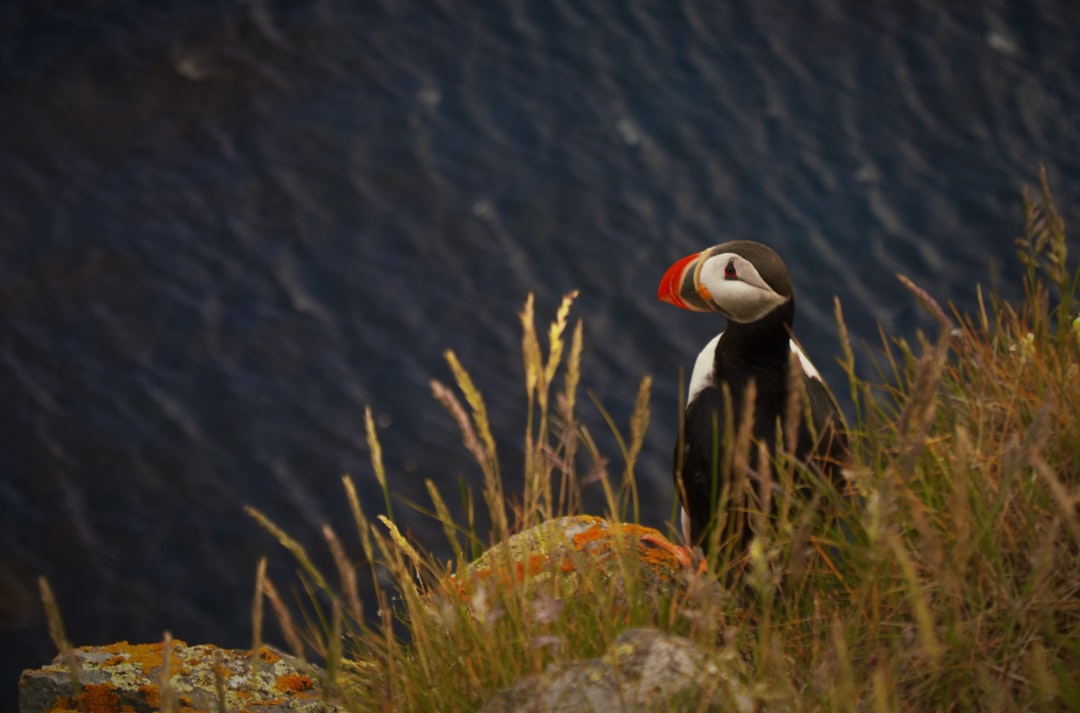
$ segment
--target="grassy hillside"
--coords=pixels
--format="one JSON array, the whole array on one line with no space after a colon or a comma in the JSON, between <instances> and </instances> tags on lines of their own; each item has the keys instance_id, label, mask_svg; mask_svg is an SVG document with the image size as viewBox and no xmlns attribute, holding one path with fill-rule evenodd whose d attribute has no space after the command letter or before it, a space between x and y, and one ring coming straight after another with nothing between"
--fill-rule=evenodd
<instances>
[{"instance_id":1,"label":"grassy hillside","mask_svg":"<svg viewBox=\"0 0 1080 713\"><path fill-rule=\"evenodd\" d=\"M530 576L505 579L500 587L449 576L495 542L556 516L579 512L582 483L599 481L607 496L609 519L630 519L637 510L634 465L649 418L649 378L641 382L635 410L607 469L598 468L592 438L576 419L582 328L569 322L573 294L566 298L543 340L536 329L531 298L521 314L528 425L523 483L504 484L481 395L453 354L447 354L456 387L432 382L433 393L456 421L484 477L482 493L466 496L466 522L455 522L435 484L428 482L430 514L441 522L457 562L441 563L412 546L387 514L374 519L361 510L351 479L344 482L366 562L348 563L335 533L324 530L340 571L320 574L288 536L254 513L300 559L303 582L313 593L304 624L289 613L274 585L261 576L257 589L268 597L295 649L311 646L326 660L347 707L357 710L474 711L495 691L556 661L596 656L626 627L649 626L680 634L741 663L744 678L765 703L800 710L1080 710L1080 319L1077 315L1078 272L1067 267L1064 227L1043 179L1042 190L1025 195L1026 227L1017 247L1027 298L1015 306L978 291L980 310L966 315L945 308L901 277L939 325L937 331L909 341L882 339L877 381L859 380L838 303L842 360L850 377L847 392L858 418L851 426L855 453L846 494L821 487L808 494L790 487L796 465L780 454L774 462L774 504L749 512L758 533L747 557L723 546L701 570L687 569L682 585L649 597L629 584L614 588L598 571L570 595ZM379 612L362 612L355 577L371 575L381 598ZM392 504L369 413L367 435L389 514ZM481 536L473 528L475 509L486 508L492 531ZM752 445L738 433L724 436L744 455ZM630 573L637 564L631 547L619 568ZM263 597L256 596L256 623L260 621Z\"/></svg>"}]
</instances>

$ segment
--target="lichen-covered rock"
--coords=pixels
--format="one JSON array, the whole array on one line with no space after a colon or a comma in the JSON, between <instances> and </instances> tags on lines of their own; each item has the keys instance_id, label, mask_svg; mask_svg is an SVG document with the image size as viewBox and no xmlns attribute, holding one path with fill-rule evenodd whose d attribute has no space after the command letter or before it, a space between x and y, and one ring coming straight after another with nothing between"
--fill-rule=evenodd
<instances>
[{"instance_id":1,"label":"lichen-covered rock","mask_svg":"<svg viewBox=\"0 0 1080 713\"><path fill-rule=\"evenodd\" d=\"M163 691L161 685L164 644L130 644L123 642L106 646L79 647L73 651L82 691L75 693L69 664L58 659L43 668L24 671L19 682L19 713L65 713L70 710L91 713L147 713L160 710L164 698L171 696L177 711L187 713L220 711L220 696L224 698L225 710L232 712L269 713L301 712L308 713L338 711L337 707L324 703L317 680L318 670L265 647L258 650L257 670L253 670L251 651L222 649L209 645L190 646L179 640L171 640L168 651L168 688Z\"/></svg>"},{"instance_id":2,"label":"lichen-covered rock","mask_svg":"<svg viewBox=\"0 0 1080 713\"><path fill-rule=\"evenodd\" d=\"M655 529L633 524L615 523L596 516L568 516L550 520L511 537L505 542L491 548L456 576L456 581L465 587L474 582L509 583L505 580L536 583L557 579L562 593L569 594L578 590L582 585L595 582L597 573L605 583L619 584L624 577L634 577L646 590L669 589L681 584L680 573L684 566L675 547Z\"/></svg>"},{"instance_id":3,"label":"lichen-covered rock","mask_svg":"<svg viewBox=\"0 0 1080 713\"><path fill-rule=\"evenodd\" d=\"M631 713L650 711L736 711L750 713L757 710L758 703L740 679L741 662L735 658L723 659L705 652L690 640L649 629L631 629L620 634L601 658L552 665L545 673L526 677L492 697L481 709L481 713L592 713L596 711Z\"/></svg>"}]
</instances>

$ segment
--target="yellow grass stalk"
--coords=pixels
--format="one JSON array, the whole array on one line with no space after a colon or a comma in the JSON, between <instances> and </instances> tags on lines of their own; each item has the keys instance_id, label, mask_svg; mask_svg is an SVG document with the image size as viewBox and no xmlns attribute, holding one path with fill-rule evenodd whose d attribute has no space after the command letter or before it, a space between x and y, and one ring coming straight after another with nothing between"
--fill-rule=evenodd
<instances>
[{"instance_id":1,"label":"yellow grass stalk","mask_svg":"<svg viewBox=\"0 0 1080 713\"><path fill-rule=\"evenodd\" d=\"M453 351L447 350L444 354L458 385L471 409L473 424L484 449L484 460L482 464L484 479L484 496L492 518L493 536L496 540L504 540L510 534L503 491L503 485L499 469L496 447L485 405L481 394Z\"/></svg>"},{"instance_id":2,"label":"yellow grass stalk","mask_svg":"<svg viewBox=\"0 0 1080 713\"><path fill-rule=\"evenodd\" d=\"M631 502L631 512L632 522L640 522L640 508L635 478L634 474L638 457L643 446L651 415L649 405L651 395L652 383L652 377L647 375L640 382L630 422L630 442L627 450L623 482L623 488L629 491Z\"/></svg>"},{"instance_id":3,"label":"yellow grass stalk","mask_svg":"<svg viewBox=\"0 0 1080 713\"><path fill-rule=\"evenodd\" d=\"M523 333L522 345L523 361L526 383L526 391L530 401L530 413L533 399L543 373L543 362L537 333L535 328L534 305L534 294L529 292L523 310L519 315Z\"/></svg>"},{"instance_id":4,"label":"yellow grass stalk","mask_svg":"<svg viewBox=\"0 0 1080 713\"><path fill-rule=\"evenodd\" d=\"M265 529L273 535L278 542L290 552L319 589L329 592L330 589L325 579L315 566L302 545L286 533L261 512L252 506L248 505L244 507L246 513L254 519Z\"/></svg>"},{"instance_id":5,"label":"yellow grass stalk","mask_svg":"<svg viewBox=\"0 0 1080 713\"><path fill-rule=\"evenodd\" d=\"M160 713L178 713L178 701L176 693L171 684L172 672L170 666L170 657L172 642L172 636L167 630L163 636L162 653L162 662L158 678L160 701Z\"/></svg>"},{"instance_id":6,"label":"yellow grass stalk","mask_svg":"<svg viewBox=\"0 0 1080 713\"><path fill-rule=\"evenodd\" d=\"M391 498L382 457L381 445L378 440L373 415L370 407L365 407L365 434L370 453L370 458L376 478L384 495L384 500L387 514L392 516L392 507Z\"/></svg>"},{"instance_id":7,"label":"yellow grass stalk","mask_svg":"<svg viewBox=\"0 0 1080 713\"><path fill-rule=\"evenodd\" d=\"M45 577L38 577L39 590L45 613L49 635L53 643L68 669L70 675L72 687L72 696L75 697L82 693L81 670L72 645L67 638L61 614L51 587Z\"/></svg>"},{"instance_id":8,"label":"yellow grass stalk","mask_svg":"<svg viewBox=\"0 0 1080 713\"><path fill-rule=\"evenodd\" d=\"M323 700L339 697L339 688L338 684L343 666L344 653L343 648L343 614L340 600L334 599L332 603L330 632L327 638L327 648L325 658L326 675L324 681Z\"/></svg>"},{"instance_id":9,"label":"yellow grass stalk","mask_svg":"<svg viewBox=\"0 0 1080 713\"><path fill-rule=\"evenodd\" d=\"M249 651L252 676L257 676L260 663L259 653L263 643L263 626L264 620L263 599L264 585L266 577L267 560L265 556L259 559L256 572L256 582L252 605L252 645L250 653Z\"/></svg>"},{"instance_id":10,"label":"yellow grass stalk","mask_svg":"<svg viewBox=\"0 0 1080 713\"><path fill-rule=\"evenodd\" d=\"M899 567L908 592L908 597L912 607L919 641L921 645L920 654L931 668L940 667L943 649L936 636L936 624L932 612L931 602L924 587L917 576L915 565L903 542L890 531L885 531L884 541Z\"/></svg>"},{"instance_id":11,"label":"yellow grass stalk","mask_svg":"<svg viewBox=\"0 0 1080 713\"><path fill-rule=\"evenodd\" d=\"M322 531L338 570L341 589L349 608L349 613L355 622L363 623L363 609L360 601L355 569L349 561L341 544L330 525L324 524Z\"/></svg>"},{"instance_id":12,"label":"yellow grass stalk","mask_svg":"<svg viewBox=\"0 0 1080 713\"><path fill-rule=\"evenodd\" d=\"M224 655L221 649L215 649L213 669L214 679L215 703L216 713L227 713L227 705L224 675L227 670L224 664Z\"/></svg>"},{"instance_id":13,"label":"yellow grass stalk","mask_svg":"<svg viewBox=\"0 0 1080 713\"><path fill-rule=\"evenodd\" d=\"M278 621L280 627L293 655L300 661L306 663L306 654L303 640L293 621L292 615L269 577L265 577L262 581L262 592L270 602Z\"/></svg>"},{"instance_id":14,"label":"yellow grass stalk","mask_svg":"<svg viewBox=\"0 0 1080 713\"><path fill-rule=\"evenodd\" d=\"M583 325L579 319L576 323L571 339L571 346L568 358L564 386L564 390L567 406L567 415L573 415L576 404L576 394L580 379L580 364L583 345Z\"/></svg>"},{"instance_id":15,"label":"yellow grass stalk","mask_svg":"<svg viewBox=\"0 0 1080 713\"><path fill-rule=\"evenodd\" d=\"M342 479L350 509L356 526L359 539L368 563L374 566L374 552L371 540L370 524L361 507L356 489L351 477L346 474Z\"/></svg>"},{"instance_id":16,"label":"yellow grass stalk","mask_svg":"<svg viewBox=\"0 0 1080 713\"><path fill-rule=\"evenodd\" d=\"M458 540L459 529L455 524L453 517L434 483L431 479L425 479L425 485L436 511L437 518L443 527L445 536L454 554L456 563L460 568L467 564L467 560Z\"/></svg>"},{"instance_id":17,"label":"yellow grass stalk","mask_svg":"<svg viewBox=\"0 0 1080 713\"><path fill-rule=\"evenodd\" d=\"M423 558L400 532L395 523L388 518L382 515L378 515L377 518L387 529L393 542L412 563L418 574L425 561Z\"/></svg>"},{"instance_id":18,"label":"yellow grass stalk","mask_svg":"<svg viewBox=\"0 0 1080 713\"><path fill-rule=\"evenodd\" d=\"M482 468L486 467L487 457L478 439L470 421L468 415L458 399L451 389L433 378L429 383L433 395L447 410L457 425L462 435L464 445L477 462Z\"/></svg>"}]
</instances>

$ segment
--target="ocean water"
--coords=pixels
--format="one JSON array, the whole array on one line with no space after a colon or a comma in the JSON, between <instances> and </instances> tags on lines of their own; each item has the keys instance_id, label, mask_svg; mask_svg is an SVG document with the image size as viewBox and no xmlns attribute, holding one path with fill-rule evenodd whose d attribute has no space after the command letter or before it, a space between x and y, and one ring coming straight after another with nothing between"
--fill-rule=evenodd
<instances>
[{"instance_id":1,"label":"ocean water","mask_svg":"<svg viewBox=\"0 0 1080 713\"><path fill-rule=\"evenodd\" d=\"M452 380L442 352L453 348L486 395L508 479L519 470L524 402L517 312L534 292L541 324L550 320L563 293L581 290L572 316L585 324L584 388L625 425L640 378L653 375L652 422L638 469L646 523L664 528L672 510L670 456L676 425L679 374L722 324L655 301L656 282L674 259L730 238L758 239L777 248L790 268L798 300L796 332L827 379L840 380L831 299L839 295L855 341L875 345L878 328L908 338L927 321L893 275L904 273L941 301L974 306L976 281L1021 294L1012 241L1022 229L1020 192L1044 162L1067 222L1080 216L1080 5L1070 0L938 3L918 2L611 0L216 2L18 2L0 7L0 684L12 702L17 673L52 658L34 578L49 577L75 644L157 639L165 629L186 641L246 646L256 560L265 553L279 587L295 585L292 562L241 509L254 504L316 552L324 521L351 532L339 478L352 473L370 513L383 507L363 436L364 408L375 413L393 491L424 503L423 481L431 478L448 494L480 478L451 420L430 396L429 379ZM400 504L395 509L418 541L440 551L441 528ZM581 412L619 474L621 463L596 407L583 395Z\"/></svg>"}]
</instances>

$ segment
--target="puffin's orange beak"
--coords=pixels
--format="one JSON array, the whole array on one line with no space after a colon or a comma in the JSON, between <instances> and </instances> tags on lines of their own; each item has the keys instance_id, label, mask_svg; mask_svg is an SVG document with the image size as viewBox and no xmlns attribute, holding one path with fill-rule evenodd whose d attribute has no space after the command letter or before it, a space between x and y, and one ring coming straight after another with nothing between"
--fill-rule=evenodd
<instances>
[{"instance_id":1,"label":"puffin's orange beak","mask_svg":"<svg viewBox=\"0 0 1080 713\"><path fill-rule=\"evenodd\" d=\"M714 311L706 301L712 299L707 290L697 284L696 274L700 259L704 257L707 251L703 251L688 256L678 261L668 268L661 280L658 290L658 299L684 309L695 311Z\"/></svg>"}]
</instances>

